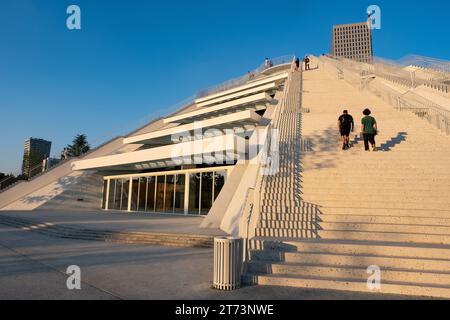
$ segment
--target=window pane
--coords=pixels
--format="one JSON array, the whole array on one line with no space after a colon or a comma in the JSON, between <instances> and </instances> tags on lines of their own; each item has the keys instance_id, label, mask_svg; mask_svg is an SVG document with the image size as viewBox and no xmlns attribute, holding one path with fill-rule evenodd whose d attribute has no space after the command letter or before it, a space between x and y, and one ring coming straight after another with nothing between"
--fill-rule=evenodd
<instances>
[{"instance_id":1,"label":"window pane","mask_svg":"<svg viewBox=\"0 0 450 320\"><path fill-rule=\"evenodd\" d=\"M188 213L190 214L194 214L198 215L199 213L199 199L200 191L200 173L192 173L194 174L190 174L189 187L189 202Z\"/></svg>"},{"instance_id":2,"label":"window pane","mask_svg":"<svg viewBox=\"0 0 450 320\"><path fill-rule=\"evenodd\" d=\"M114 209L119 210L120 210L121 204L122 185L122 179L118 179L117 178L115 187L114 204Z\"/></svg>"},{"instance_id":3,"label":"window pane","mask_svg":"<svg viewBox=\"0 0 450 320\"><path fill-rule=\"evenodd\" d=\"M213 172L208 172L206 173L202 173L201 182L201 214L203 215L207 215L212 205L213 193L212 194L213 180Z\"/></svg>"},{"instance_id":4,"label":"window pane","mask_svg":"<svg viewBox=\"0 0 450 320\"><path fill-rule=\"evenodd\" d=\"M169 213L173 213L174 202L175 176L173 175L168 175L167 177L166 175L166 179L165 200L165 204L164 206L165 212Z\"/></svg>"},{"instance_id":5,"label":"window pane","mask_svg":"<svg viewBox=\"0 0 450 320\"><path fill-rule=\"evenodd\" d=\"M108 209L114 209L115 207L115 195L116 179L111 179L110 182L109 196Z\"/></svg>"},{"instance_id":6,"label":"window pane","mask_svg":"<svg viewBox=\"0 0 450 320\"><path fill-rule=\"evenodd\" d=\"M185 185L185 174L178 174L180 175L176 175L176 179L175 200L175 205L174 212L179 213L184 213L184 205Z\"/></svg>"},{"instance_id":7,"label":"window pane","mask_svg":"<svg viewBox=\"0 0 450 320\"><path fill-rule=\"evenodd\" d=\"M214 200L217 198L225 183L226 179L227 172L225 171L217 171L219 172L215 172L214 181Z\"/></svg>"},{"instance_id":8,"label":"window pane","mask_svg":"<svg viewBox=\"0 0 450 320\"><path fill-rule=\"evenodd\" d=\"M138 204L137 211L143 211L145 210L146 200L147 182L147 178L145 177L141 177L140 179L139 177L138 196Z\"/></svg>"},{"instance_id":9,"label":"window pane","mask_svg":"<svg viewBox=\"0 0 450 320\"><path fill-rule=\"evenodd\" d=\"M103 180L103 187L102 204L102 209L105 209L106 207L107 190L108 184L108 180Z\"/></svg>"},{"instance_id":10,"label":"window pane","mask_svg":"<svg viewBox=\"0 0 450 320\"><path fill-rule=\"evenodd\" d=\"M155 190L156 186L155 181L156 181L155 177L148 177L147 184L146 206L146 207L145 211L150 212L154 212L155 210Z\"/></svg>"},{"instance_id":11,"label":"window pane","mask_svg":"<svg viewBox=\"0 0 450 320\"><path fill-rule=\"evenodd\" d=\"M121 206L121 210L128 210L128 206L129 188L130 180L129 178L125 178L122 182L122 193Z\"/></svg>"},{"instance_id":12,"label":"window pane","mask_svg":"<svg viewBox=\"0 0 450 320\"><path fill-rule=\"evenodd\" d=\"M156 195L156 212L164 212L164 194L165 180L165 176L159 176L157 177L156 188L157 188Z\"/></svg>"},{"instance_id":13,"label":"window pane","mask_svg":"<svg viewBox=\"0 0 450 320\"><path fill-rule=\"evenodd\" d=\"M139 178L133 178L132 181L132 185L131 204L131 211L137 211L138 203Z\"/></svg>"}]
</instances>

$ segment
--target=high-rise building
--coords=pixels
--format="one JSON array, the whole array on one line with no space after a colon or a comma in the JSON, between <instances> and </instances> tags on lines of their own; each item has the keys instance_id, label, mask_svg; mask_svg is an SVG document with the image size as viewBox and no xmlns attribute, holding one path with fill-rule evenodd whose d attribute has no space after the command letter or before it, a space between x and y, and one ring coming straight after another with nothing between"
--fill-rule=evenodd
<instances>
[{"instance_id":1,"label":"high-rise building","mask_svg":"<svg viewBox=\"0 0 450 320\"><path fill-rule=\"evenodd\" d=\"M30 138L26 139L24 145L24 154L23 159L22 174L28 177L30 177L42 171L43 160L48 158L50 155L51 146L51 142L42 139Z\"/></svg>"},{"instance_id":2,"label":"high-rise building","mask_svg":"<svg viewBox=\"0 0 450 320\"><path fill-rule=\"evenodd\" d=\"M332 46L331 54L337 57L341 57L367 63L372 63L373 61L372 32L371 34L370 22L361 22L352 24L336 25L333 27Z\"/></svg>"}]
</instances>

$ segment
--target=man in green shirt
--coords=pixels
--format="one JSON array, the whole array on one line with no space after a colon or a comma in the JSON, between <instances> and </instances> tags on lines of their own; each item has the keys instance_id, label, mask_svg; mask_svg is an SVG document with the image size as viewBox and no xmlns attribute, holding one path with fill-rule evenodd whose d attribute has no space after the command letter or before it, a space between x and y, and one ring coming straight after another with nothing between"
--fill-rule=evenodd
<instances>
[{"instance_id":1,"label":"man in green shirt","mask_svg":"<svg viewBox=\"0 0 450 320\"><path fill-rule=\"evenodd\" d=\"M361 132L363 136L365 149L366 151L370 151L369 145L369 141L370 143L373 151L377 151L376 146L375 137L377 133L377 129L378 130L376 121L374 117L370 116L371 112L368 108L363 111L364 116L361 121Z\"/></svg>"}]
</instances>

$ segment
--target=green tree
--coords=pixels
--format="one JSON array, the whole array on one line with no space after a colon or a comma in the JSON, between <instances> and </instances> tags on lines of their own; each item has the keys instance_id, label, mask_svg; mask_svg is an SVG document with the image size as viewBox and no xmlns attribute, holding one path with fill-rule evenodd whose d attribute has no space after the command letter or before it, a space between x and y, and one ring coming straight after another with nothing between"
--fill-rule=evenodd
<instances>
[{"instance_id":1,"label":"green tree","mask_svg":"<svg viewBox=\"0 0 450 320\"><path fill-rule=\"evenodd\" d=\"M90 146L87 140L87 136L84 134L79 134L77 135L76 135L72 143L72 145L67 145L68 151L68 155L71 157L77 157L89 151L90 150Z\"/></svg>"}]
</instances>

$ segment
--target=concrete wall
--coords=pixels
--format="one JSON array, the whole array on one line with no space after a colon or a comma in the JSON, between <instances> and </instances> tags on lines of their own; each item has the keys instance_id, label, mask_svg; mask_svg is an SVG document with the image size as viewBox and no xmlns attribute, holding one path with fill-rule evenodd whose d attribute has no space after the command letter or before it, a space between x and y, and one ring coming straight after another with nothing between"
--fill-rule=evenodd
<instances>
[{"instance_id":1,"label":"concrete wall","mask_svg":"<svg viewBox=\"0 0 450 320\"><path fill-rule=\"evenodd\" d=\"M259 163L251 163L248 161L239 161L228 178L221 192L210 210L208 215L200 226L203 228L219 228L232 235L237 236L242 232L242 215L246 208L244 208L247 194L250 188L254 188L257 181L259 167ZM259 130L270 124L278 105L283 92L279 91L274 98L274 104L268 106L266 111L260 122Z\"/></svg>"}]
</instances>

